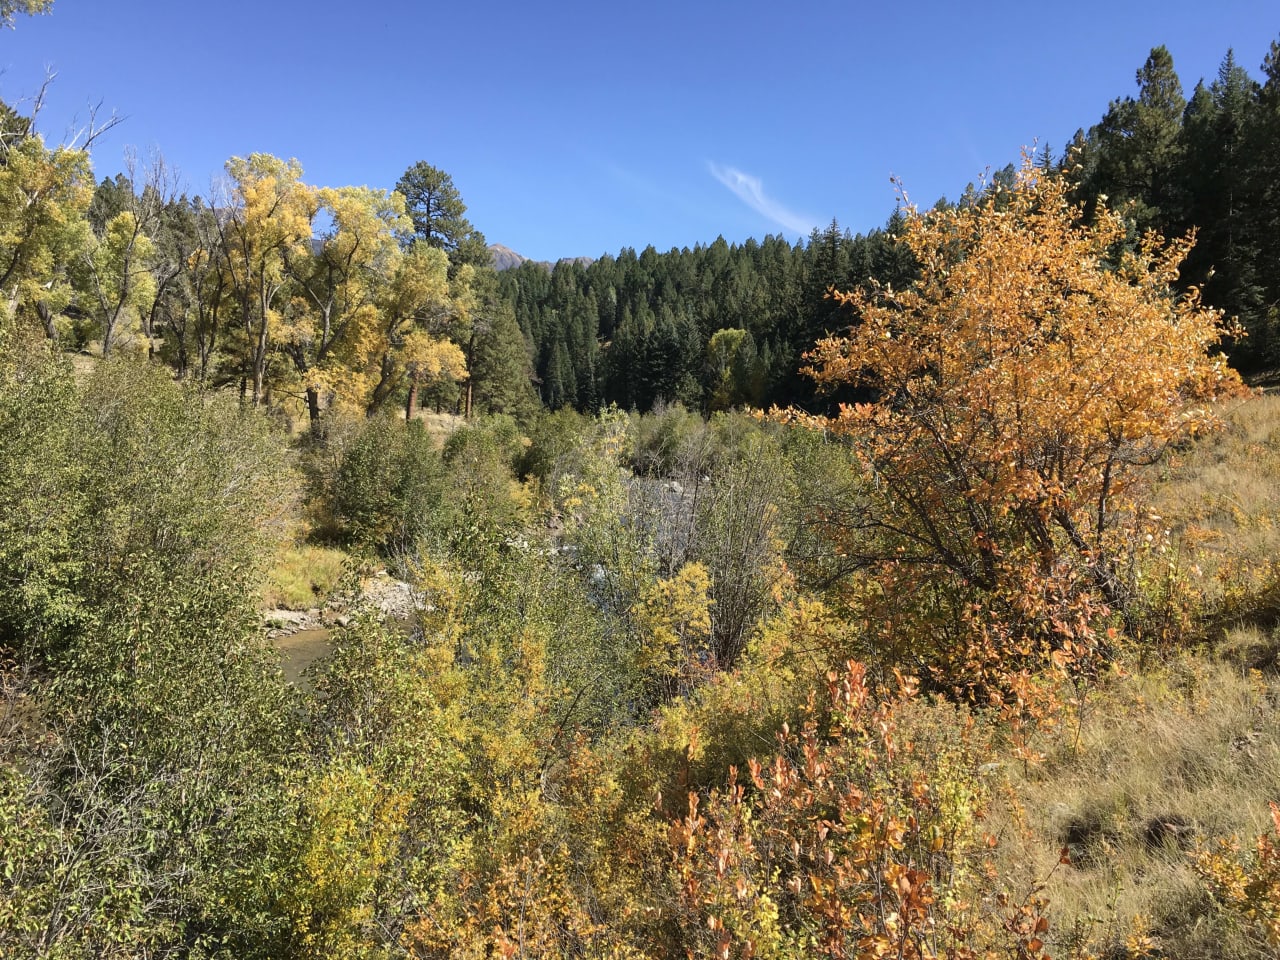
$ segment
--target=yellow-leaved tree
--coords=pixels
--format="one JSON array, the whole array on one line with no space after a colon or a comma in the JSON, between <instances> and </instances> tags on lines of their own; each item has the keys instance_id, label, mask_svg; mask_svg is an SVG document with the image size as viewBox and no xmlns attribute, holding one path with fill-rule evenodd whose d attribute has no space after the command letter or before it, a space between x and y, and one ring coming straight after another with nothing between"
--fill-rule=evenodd
<instances>
[{"instance_id":1,"label":"yellow-leaved tree","mask_svg":"<svg viewBox=\"0 0 1280 960\"><path fill-rule=\"evenodd\" d=\"M91 243L92 237L85 215L93 195L92 171L87 151L64 147L48 148L38 134L25 133L13 142L0 142L0 291L8 315L22 314L37 318L51 340L59 335L58 320L73 296L66 268Z\"/></svg>"},{"instance_id":2,"label":"yellow-leaved tree","mask_svg":"<svg viewBox=\"0 0 1280 960\"><path fill-rule=\"evenodd\" d=\"M407 384L406 418L413 416L420 387L438 380L460 381L466 377L466 359L456 341L463 339L474 308L473 269L463 265L452 280L448 277L449 263L445 252L418 240L401 255L389 275L379 300L381 323L377 350L370 355L369 374L372 384L368 405L370 412L380 407L400 387Z\"/></svg>"},{"instance_id":3,"label":"yellow-leaved tree","mask_svg":"<svg viewBox=\"0 0 1280 960\"><path fill-rule=\"evenodd\" d=\"M91 320L101 339L101 356L108 357L116 343L122 339L128 340L135 331L141 332L141 320L149 311L156 295L155 279L148 267L148 260L154 255L155 243L146 233L143 220L133 210L125 210L113 217L106 225L102 236L87 247L82 256L79 270L81 287L80 308Z\"/></svg>"},{"instance_id":4,"label":"yellow-leaved tree","mask_svg":"<svg viewBox=\"0 0 1280 960\"><path fill-rule=\"evenodd\" d=\"M316 192L320 213L327 214L331 225L306 249L285 256L294 287L281 331L282 351L290 358L306 400L311 423L319 421L322 397L333 397L355 405L362 404L372 387L365 371L383 346L379 299L401 256L396 232L409 229L400 195L366 187L322 188Z\"/></svg>"},{"instance_id":5,"label":"yellow-leaved tree","mask_svg":"<svg viewBox=\"0 0 1280 960\"><path fill-rule=\"evenodd\" d=\"M267 154L255 153L246 158L232 157L226 165L232 188L213 217L217 226L217 262L230 303L231 329L239 339L235 344L243 395L251 386L254 405L266 400L268 368L284 320L283 315L289 300L288 258L306 256L311 241L312 225L318 208L314 189L301 182L302 170L297 160L285 161Z\"/></svg>"},{"instance_id":6,"label":"yellow-leaved tree","mask_svg":"<svg viewBox=\"0 0 1280 960\"><path fill-rule=\"evenodd\" d=\"M407 383L411 408L419 385L439 379L464 380L467 370L461 350L452 339L464 334L473 308L472 269L464 266L450 279L447 254L418 241L404 249L399 240L409 229L402 195L365 187L317 188L303 183L300 164L264 154L228 160L229 194L207 218L211 236L186 261L196 290L196 334L207 331L210 351L215 332L246 395L256 404L266 401L271 391L304 399L313 426L326 406L337 403L373 411ZM206 339L200 339L201 358L205 366Z\"/></svg>"},{"instance_id":7,"label":"yellow-leaved tree","mask_svg":"<svg viewBox=\"0 0 1280 960\"><path fill-rule=\"evenodd\" d=\"M1196 290L1177 295L1173 285L1193 238L1166 241L1152 233L1131 244L1123 216L1101 207L1090 224L1069 201L1063 180L1026 162L1011 186L989 191L972 204L906 215L902 239L918 262L919 280L903 291L882 287L833 295L852 310L849 333L821 341L809 355L809 371L822 385L856 384L867 389L871 402L842 406L836 417L796 417L848 441L865 472L859 499L824 518L844 555L880 572L881 595L894 601L874 607L875 622L924 657L957 646L955 632L983 635L997 660L1028 639L1040 652L1097 648L1098 613L1108 608L1130 621L1136 597L1120 561L1140 514L1140 466L1155 462L1170 445L1215 423L1209 403L1241 389L1239 379L1211 349L1225 332L1221 313L1204 307ZM903 630L898 611L931 619L924 630Z\"/></svg>"}]
</instances>

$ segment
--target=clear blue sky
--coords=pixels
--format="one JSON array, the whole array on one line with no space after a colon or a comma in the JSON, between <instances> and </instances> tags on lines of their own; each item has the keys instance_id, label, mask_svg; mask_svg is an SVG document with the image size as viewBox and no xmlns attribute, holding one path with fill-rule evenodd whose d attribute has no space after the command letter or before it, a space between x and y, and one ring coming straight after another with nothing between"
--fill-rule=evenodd
<instances>
[{"instance_id":1,"label":"clear blue sky","mask_svg":"<svg viewBox=\"0 0 1280 960\"><path fill-rule=\"evenodd\" d=\"M47 139L59 139L98 102L127 119L94 147L98 176L120 171L126 146L161 151L192 193L207 194L227 157L262 151L299 159L311 184L392 186L406 167L421 159L449 171L485 236L537 259L615 252L623 246L667 248L780 233L792 239L834 218L858 232L880 225L894 208L893 174L920 205L957 195L986 168L1004 166L1037 138L1059 151L1078 127L1097 122L1111 99L1135 92L1134 75L1153 45L1168 46L1188 96L1199 78L1212 79L1229 46L1255 79L1270 41L1280 37L1278 0L1160 0L1062 3L838 2L563 2L553 3L278 0L56 0L51 16L19 19L16 30L0 34L0 96L11 103L35 92L47 66L58 72L40 122Z\"/></svg>"}]
</instances>

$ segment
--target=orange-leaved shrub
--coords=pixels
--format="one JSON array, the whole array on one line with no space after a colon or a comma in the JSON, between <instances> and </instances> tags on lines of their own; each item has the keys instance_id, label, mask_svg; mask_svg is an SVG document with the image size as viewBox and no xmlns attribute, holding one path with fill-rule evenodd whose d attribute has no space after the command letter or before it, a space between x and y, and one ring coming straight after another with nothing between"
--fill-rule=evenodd
<instances>
[{"instance_id":1,"label":"orange-leaved shrub","mask_svg":"<svg viewBox=\"0 0 1280 960\"><path fill-rule=\"evenodd\" d=\"M809 354L809 372L820 384L860 386L869 398L830 417L784 414L847 442L857 454L865 481L852 501L818 518L842 557L877 573L885 589L867 593L867 622L894 655L924 670L942 653L980 642L970 653L980 671L989 660L1041 660L1070 641L1106 658L1110 650L1078 632L1081 596L1097 597L1083 621L1092 635L1111 614L1136 633L1141 627L1132 547L1145 541L1141 467L1155 462L1169 446L1216 424L1209 403L1243 388L1213 347L1227 331L1220 312L1202 306L1197 289L1178 293L1173 286L1193 238L1166 241L1150 232L1132 243L1124 217L1102 206L1087 224L1062 179L1027 162L1009 187L989 191L973 202L906 216L901 238L919 264L918 282L903 290L880 286L832 295L852 309L853 325L846 334L825 339Z\"/></svg>"},{"instance_id":2,"label":"orange-leaved shrub","mask_svg":"<svg viewBox=\"0 0 1280 960\"><path fill-rule=\"evenodd\" d=\"M1215 845L1202 847L1193 858L1195 871L1216 902L1249 927L1272 949L1280 949L1280 805L1271 802L1271 816L1274 829L1259 836L1252 854L1244 854L1236 838L1219 839Z\"/></svg>"},{"instance_id":3,"label":"orange-leaved shrub","mask_svg":"<svg viewBox=\"0 0 1280 960\"><path fill-rule=\"evenodd\" d=\"M726 958L775 957L833 957L967 958L992 955L1042 958L1047 923L1033 889L1015 897L993 873L987 855L995 841L981 829L987 792L977 771L982 751L973 728L948 705L935 708L952 714L939 734L940 716L911 716L927 706L914 699L914 681L899 677L899 689L891 696L876 696L868 685L865 666L853 661L829 675L830 710L824 716L815 706L797 731L784 726L777 753L767 762L751 761L745 783L734 772L725 791L689 795L687 813L671 827L670 842L680 898L676 914L689 955ZM931 736L932 743L918 745L914 733Z\"/></svg>"}]
</instances>

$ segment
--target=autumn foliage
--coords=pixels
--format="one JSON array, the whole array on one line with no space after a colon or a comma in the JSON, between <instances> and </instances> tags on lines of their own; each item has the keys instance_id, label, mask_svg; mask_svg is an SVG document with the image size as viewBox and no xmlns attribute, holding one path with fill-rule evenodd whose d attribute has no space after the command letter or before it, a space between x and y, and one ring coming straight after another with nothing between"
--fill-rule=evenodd
<instances>
[{"instance_id":1,"label":"autumn foliage","mask_svg":"<svg viewBox=\"0 0 1280 960\"><path fill-rule=\"evenodd\" d=\"M723 409L770 395L776 365L825 322L825 307L776 337L749 318L802 299L751 304L723 241L704 257L714 311L627 311L628 283L597 299L577 264L528 274L574 306L521 327L446 176L420 163L396 191L308 186L298 163L260 154L230 160L226 188L211 206L174 200L164 230L139 218L131 183L94 189L86 152L47 146L23 127L0 133L0 956L26 958L624 958L992 960L1151 956L1191 902L1202 940L1234 927L1258 957L1280 945L1280 818L1248 848L1190 807L1178 779L1207 785L1277 782L1280 736L1267 735L1278 688L1261 683L1203 742L1157 756L1149 744L1230 704L1215 682L1174 666L1160 696L1113 696L1161 640L1206 622L1269 617L1271 667L1280 660L1280 574L1224 548L1217 621L1182 595L1146 485L1152 464L1215 425L1215 404L1244 390L1215 349L1231 327L1178 278L1194 237L1165 240L1100 204L1076 207L1062 178L1033 165L958 205L905 213L876 242L883 282L832 294L853 325L807 353L807 374L855 402L826 417L788 411L769 419ZM1158 858L1176 862L1190 892L1159 916L1067 908L1059 903L1095 869L1113 889ZM716 412L709 421L676 403L648 419L615 407L518 420L536 358L548 404L601 405L609 375L628 379L624 404L674 394ZM306 577L295 610L264 612L257 589L270 556L307 556L322 543L337 586ZM314 627L324 651L286 677L281 613ZM1106 771L1106 803L1051 793L1092 755ZM1085 724L1096 706L1141 721L1092 745ZM497 415L452 427L417 416L428 402L472 415L472 401ZM289 437L263 415L306 406L307 437ZM620 279L659 263L649 251L596 268ZM1146 764L1122 781L1119 740L1137 741ZM804 254L835 262L842 244L833 228ZM1280 530L1271 478L1256 485L1275 510L1246 519ZM0 21L47 2L0 0ZM97 336L101 358L58 354ZM1254 432L1280 451L1274 415ZM572 315L551 349L527 350ZM1174 700L1173 722L1155 723L1155 703ZM752 249L762 265L782 251L774 240ZM155 358L176 350L177 385Z\"/></svg>"},{"instance_id":2,"label":"autumn foliage","mask_svg":"<svg viewBox=\"0 0 1280 960\"><path fill-rule=\"evenodd\" d=\"M829 711L813 709L798 731L782 728L778 751L766 764L752 760L745 784L732 775L727 789L705 800L691 793L686 815L671 827L671 840L681 899L684 938L693 955L714 957L969 958L996 954L1027 959L1042 957L1047 923L1033 894L1014 899L989 872L983 856L995 841L984 833L981 822L988 800L974 772L978 755L962 724L951 724L961 735L921 750L898 720L913 708L915 682L901 677L895 694L877 696L868 685L865 665L852 662L828 675Z\"/></svg>"},{"instance_id":3,"label":"autumn foliage","mask_svg":"<svg viewBox=\"0 0 1280 960\"><path fill-rule=\"evenodd\" d=\"M1121 563L1141 524L1138 467L1151 464L1170 446L1212 425L1211 402L1241 389L1237 376L1212 349L1227 331L1220 313L1203 307L1195 290L1176 296L1172 287L1193 238L1165 241L1152 233L1130 243L1122 215L1103 208L1086 224L1061 179L1027 163L1009 188L990 191L971 204L907 216L903 239L920 266L919 282L905 290L877 287L832 295L850 308L854 324L845 335L823 339L809 355L809 372L823 385L855 384L867 390L868 402L842 406L837 416L798 418L847 441L857 453L865 478L861 499L821 518L844 554L879 571L894 595L945 607L951 623L963 618L969 602L996 609L1007 641L1046 636L1054 648L1078 636L1078 597L1088 594L1131 621L1135 596Z\"/></svg>"},{"instance_id":4,"label":"autumn foliage","mask_svg":"<svg viewBox=\"0 0 1280 960\"><path fill-rule=\"evenodd\" d=\"M1194 860L1195 869L1216 901L1254 930L1273 949L1280 945L1280 806L1274 802L1270 804L1273 829L1258 836L1253 853L1243 852L1237 838L1222 839L1213 847L1200 850Z\"/></svg>"}]
</instances>

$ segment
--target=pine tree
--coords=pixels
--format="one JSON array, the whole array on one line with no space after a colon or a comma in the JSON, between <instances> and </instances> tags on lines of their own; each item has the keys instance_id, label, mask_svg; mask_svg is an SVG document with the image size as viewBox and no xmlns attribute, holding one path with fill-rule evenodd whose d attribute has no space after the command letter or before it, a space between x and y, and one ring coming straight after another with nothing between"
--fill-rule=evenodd
<instances>
[{"instance_id":1,"label":"pine tree","mask_svg":"<svg viewBox=\"0 0 1280 960\"><path fill-rule=\"evenodd\" d=\"M1256 279L1261 291L1259 324L1264 325L1268 339L1274 339L1280 331L1280 43L1273 41L1262 66L1264 78L1258 93L1247 153L1252 159L1249 175L1251 180L1249 191L1253 204L1250 217L1251 231L1257 243Z\"/></svg>"},{"instance_id":2,"label":"pine tree","mask_svg":"<svg viewBox=\"0 0 1280 960\"><path fill-rule=\"evenodd\" d=\"M1252 336L1236 350L1237 361L1256 363L1272 350L1263 320L1262 293L1256 279L1257 245L1251 226L1257 198L1252 195L1259 182L1248 172L1253 159L1250 140L1258 88L1229 51L1214 82L1207 88L1198 85L1186 112L1183 134L1182 188L1187 201L1184 227L1198 230L1197 242L1184 267L1184 281L1201 285L1206 301L1240 320Z\"/></svg>"},{"instance_id":3,"label":"pine tree","mask_svg":"<svg viewBox=\"0 0 1280 960\"><path fill-rule=\"evenodd\" d=\"M1175 172L1179 164L1179 134L1186 103L1171 55L1164 46L1154 47L1142 68L1137 71L1138 97L1113 101L1101 122L1089 131L1084 156L1076 157L1085 180L1081 185L1084 195L1092 202L1105 195L1113 208L1124 210L1140 231L1165 224L1179 211Z\"/></svg>"},{"instance_id":4,"label":"pine tree","mask_svg":"<svg viewBox=\"0 0 1280 960\"><path fill-rule=\"evenodd\" d=\"M412 234L406 238L406 243L415 238L448 252L453 271L465 263L475 267L489 267L492 260L483 234L476 230L465 216L466 206L450 175L424 161L420 161L407 169L396 184L395 191L404 196L407 212L412 222Z\"/></svg>"}]
</instances>

